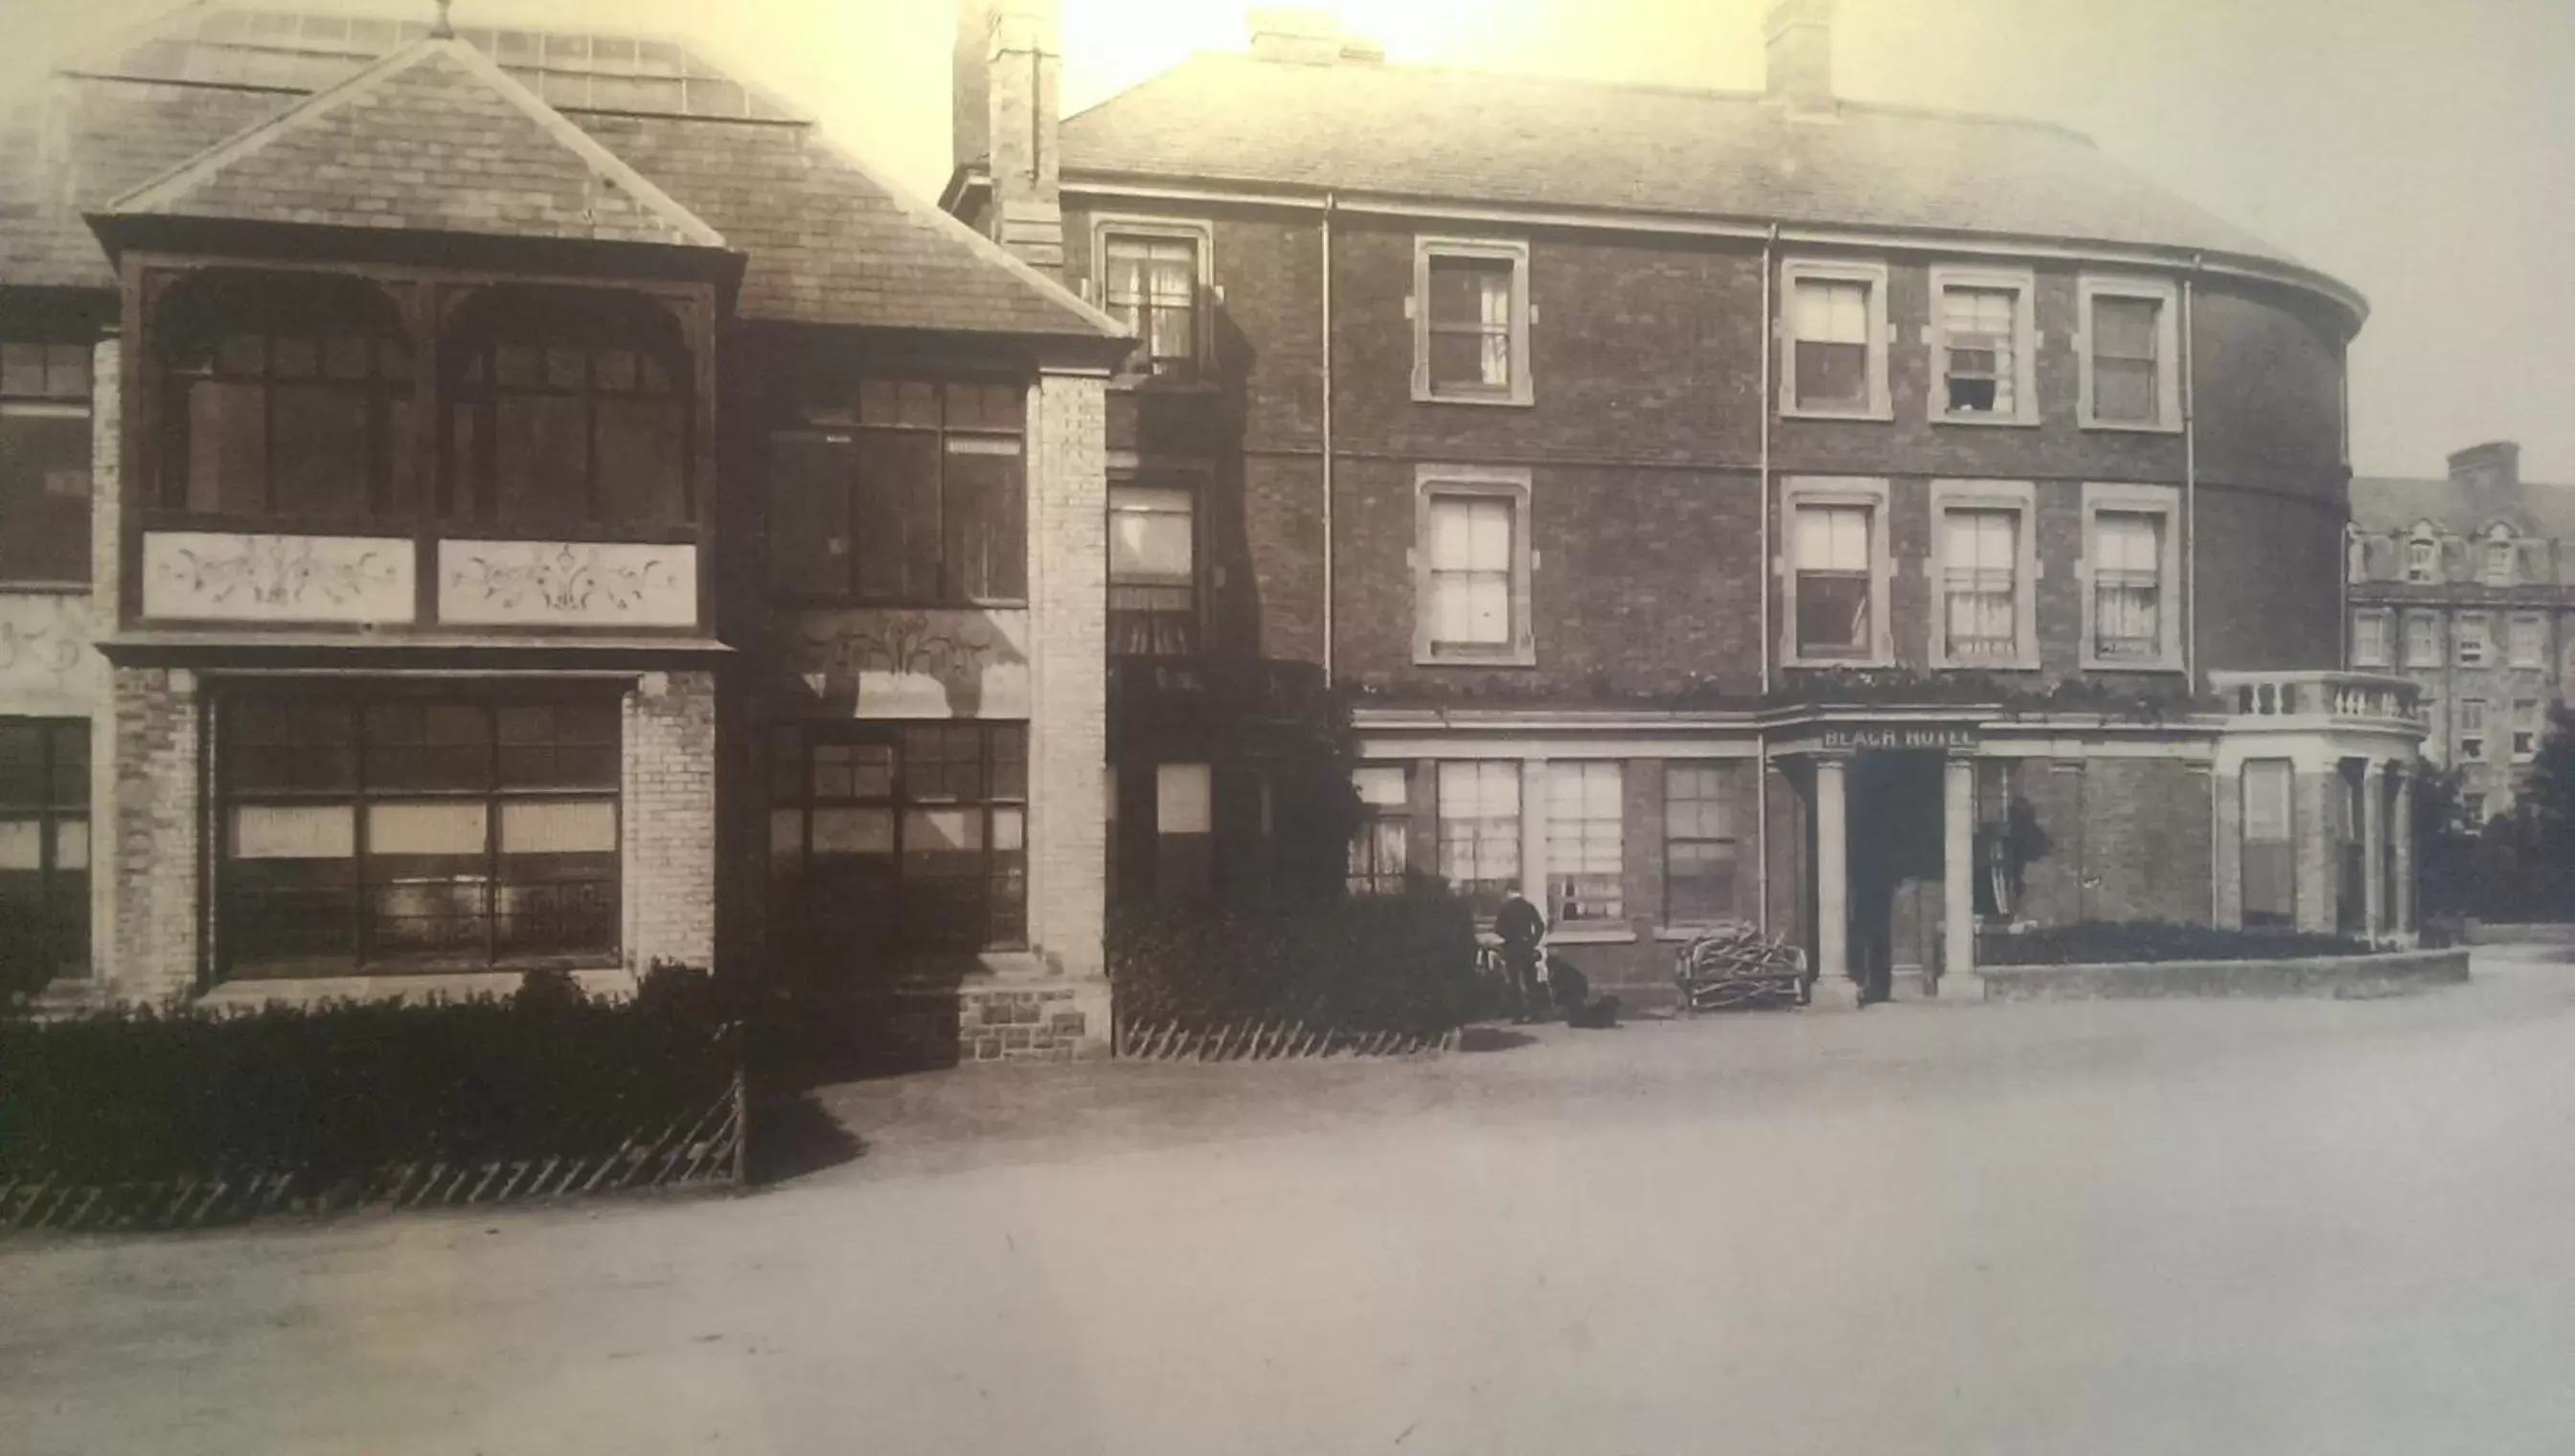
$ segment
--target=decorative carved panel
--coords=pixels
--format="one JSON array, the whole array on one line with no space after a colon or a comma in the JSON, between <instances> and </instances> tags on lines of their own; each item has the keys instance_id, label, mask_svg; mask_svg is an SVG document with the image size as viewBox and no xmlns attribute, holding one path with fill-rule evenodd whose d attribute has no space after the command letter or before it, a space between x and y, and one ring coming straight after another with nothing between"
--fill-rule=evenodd
<instances>
[{"instance_id":1,"label":"decorative carved panel","mask_svg":"<svg viewBox=\"0 0 2575 1456\"><path fill-rule=\"evenodd\" d=\"M259 535L189 532L151 532L145 536L142 569L142 613L146 619L277 624L389 624L410 622L416 614L413 543L399 539Z\"/></svg>"},{"instance_id":2,"label":"decorative carved panel","mask_svg":"<svg viewBox=\"0 0 2575 1456\"><path fill-rule=\"evenodd\" d=\"M81 716L100 710L104 700L104 661L89 650L93 628L93 602L88 595L0 593L0 715Z\"/></svg>"},{"instance_id":3,"label":"decorative carved panel","mask_svg":"<svg viewBox=\"0 0 2575 1456\"><path fill-rule=\"evenodd\" d=\"M1025 610L848 610L799 613L784 623L788 660L809 691L826 703L869 719L977 718L1011 720L1030 718L1029 615Z\"/></svg>"},{"instance_id":4,"label":"decorative carved panel","mask_svg":"<svg viewBox=\"0 0 2575 1456\"><path fill-rule=\"evenodd\" d=\"M694 545L447 541L439 547L439 617L448 625L676 628L697 626L698 564Z\"/></svg>"}]
</instances>

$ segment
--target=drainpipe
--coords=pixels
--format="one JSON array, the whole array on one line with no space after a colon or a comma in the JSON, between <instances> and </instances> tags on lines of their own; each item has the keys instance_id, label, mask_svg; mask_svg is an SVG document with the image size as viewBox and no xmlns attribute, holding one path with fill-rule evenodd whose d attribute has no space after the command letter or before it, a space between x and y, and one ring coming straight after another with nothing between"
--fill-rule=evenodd
<instances>
[{"instance_id":1,"label":"drainpipe","mask_svg":"<svg viewBox=\"0 0 2575 1456\"><path fill-rule=\"evenodd\" d=\"M1759 347L1760 358L1758 480L1760 506L1756 579L1759 598L1759 662L1761 698L1765 706L1772 687L1771 596L1773 589L1771 539L1772 488L1771 471L1772 376L1777 350L1773 294L1778 223L1771 223L1762 247L1762 299ZM1756 794L1756 923L1765 935L1770 930L1768 805L1767 780L1769 761L1766 727L1757 737Z\"/></svg>"},{"instance_id":2,"label":"drainpipe","mask_svg":"<svg viewBox=\"0 0 2575 1456\"><path fill-rule=\"evenodd\" d=\"M2204 254L2194 254L2181 291L2181 401L2184 447L2184 609L2186 625L2183 652L2186 680L2194 696L2199 688L2198 613L2196 599L2196 436L2194 302L2195 280L2204 265Z\"/></svg>"},{"instance_id":3,"label":"drainpipe","mask_svg":"<svg viewBox=\"0 0 2575 1456\"><path fill-rule=\"evenodd\" d=\"M1332 286L1334 193L1325 192L1320 222L1320 338L1321 564L1321 663L1327 693L1333 687L1335 607L1334 516Z\"/></svg>"}]
</instances>

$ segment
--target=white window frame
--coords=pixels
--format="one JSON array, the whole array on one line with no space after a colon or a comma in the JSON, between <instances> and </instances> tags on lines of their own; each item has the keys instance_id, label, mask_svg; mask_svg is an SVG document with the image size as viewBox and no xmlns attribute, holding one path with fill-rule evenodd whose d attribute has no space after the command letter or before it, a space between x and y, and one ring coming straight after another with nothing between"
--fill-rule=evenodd
<instances>
[{"instance_id":1,"label":"white window frame","mask_svg":"<svg viewBox=\"0 0 2575 1456\"><path fill-rule=\"evenodd\" d=\"M2411 669L2427 669L2445 666L2445 655L2440 620L2436 612L2416 611L2405 614L2401 666ZM2415 653L2414 633L2418 624L2422 626L2426 635L2427 650L2419 656Z\"/></svg>"},{"instance_id":2,"label":"white window frame","mask_svg":"<svg viewBox=\"0 0 2575 1456\"><path fill-rule=\"evenodd\" d=\"M2363 609L2354 614L2351 662L2352 667L2384 669L2395 666L2394 624L2392 614L2383 609ZM2375 628L2378 648L2375 653L2363 653L2364 628Z\"/></svg>"},{"instance_id":3,"label":"white window frame","mask_svg":"<svg viewBox=\"0 0 2575 1456\"><path fill-rule=\"evenodd\" d=\"M2084 274L2078 278L2075 349L2078 365L2078 423L2082 429L2152 433L2177 433L2181 430L2180 347L2177 288L2170 281L2140 276ZM2095 414L2092 324L2095 301L2102 298L2147 300L2159 303L2157 343L2158 418L2153 421L2103 420Z\"/></svg>"},{"instance_id":4,"label":"white window frame","mask_svg":"<svg viewBox=\"0 0 2575 1456\"><path fill-rule=\"evenodd\" d=\"M2437 585L2442 581L2441 544L2429 527L2419 525L2405 537L2403 579L2407 585Z\"/></svg>"},{"instance_id":5,"label":"white window frame","mask_svg":"<svg viewBox=\"0 0 2575 1456\"><path fill-rule=\"evenodd\" d=\"M2452 654L2454 665L2464 668L2487 668L2495 666L2495 654L2490 619L2482 612L2457 613L2452 632ZM2476 651L2472 661L2470 654L2472 644Z\"/></svg>"},{"instance_id":6,"label":"white window frame","mask_svg":"<svg viewBox=\"0 0 2575 1456\"><path fill-rule=\"evenodd\" d=\"M1893 667L1892 634L1888 616L1890 586L1893 573L1890 539L1890 486L1884 478L1786 477L1782 481L1779 516L1780 553L1773 563L1782 600L1780 662L1783 667L1832 670ZM1871 643L1864 656L1809 657L1799 654L1797 636L1797 584L1795 536L1797 513L1800 506L1860 506L1870 510L1869 546Z\"/></svg>"},{"instance_id":7,"label":"white window frame","mask_svg":"<svg viewBox=\"0 0 2575 1456\"><path fill-rule=\"evenodd\" d=\"M2480 698L2463 698L2459 700L2456 724L2456 738L2459 760L2469 762L2488 761L2488 740L2491 735L2491 708L2488 700ZM2471 727L2471 708L2474 712L2475 725Z\"/></svg>"},{"instance_id":8,"label":"white window frame","mask_svg":"<svg viewBox=\"0 0 2575 1456\"><path fill-rule=\"evenodd\" d=\"M2545 700L2534 698L2512 699L2508 714L2507 731L2510 735L2508 743L2510 761L2517 764L2534 762L2538 744L2545 736L2547 721ZM2525 706L2534 711L2526 717L2530 727L2525 729ZM2528 738L2528 746L2524 747L2525 732Z\"/></svg>"},{"instance_id":9,"label":"white window frame","mask_svg":"<svg viewBox=\"0 0 2575 1456\"><path fill-rule=\"evenodd\" d=\"M1414 588L1414 661L1416 665L1531 667L1535 665L1530 583L1538 560L1531 537L1533 477L1529 470L1487 467L1422 465L1416 468L1414 544L1410 554ZM1513 505L1513 553L1511 565L1511 642L1500 647L1438 644L1433 638L1431 537L1431 502L1443 498L1504 499Z\"/></svg>"},{"instance_id":10,"label":"white window frame","mask_svg":"<svg viewBox=\"0 0 2575 1456\"><path fill-rule=\"evenodd\" d=\"M2479 563L2479 575L2481 583L2490 588L2510 588L2518 584L2519 572L2519 545L2508 528L2498 525L2487 532L2481 544L2482 558ZM2495 571L2499 552L2502 571Z\"/></svg>"},{"instance_id":11,"label":"white window frame","mask_svg":"<svg viewBox=\"0 0 2575 1456\"><path fill-rule=\"evenodd\" d=\"M1783 418L1892 421L1893 415L1888 377L1888 312L1889 268L1881 262L1793 258L1781 262L1778 313L1774 326L1779 364L1778 414ZM1796 335L1793 327L1795 290L1799 282L1863 283L1870 290L1867 311L1867 404L1857 409L1807 408L1796 403Z\"/></svg>"},{"instance_id":12,"label":"white window frame","mask_svg":"<svg viewBox=\"0 0 2575 1456\"><path fill-rule=\"evenodd\" d=\"M1193 312L1193 346L1196 352L1194 379L1185 383L1204 384L1213 378L1216 306L1219 297L1215 284L1214 231L1211 222L1174 217L1127 214L1104 214L1094 217L1092 231L1092 267L1087 289L1088 301L1105 312L1108 308L1109 240L1114 236L1194 243L1198 277ZM1120 377L1127 380L1151 380L1149 341L1139 339L1137 351L1121 366Z\"/></svg>"},{"instance_id":13,"label":"white window frame","mask_svg":"<svg viewBox=\"0 0 2575 1456\"><path fill-rule=\"evenodd\" d=\"M1409 303L1414 347L1410 397L1417 403L1528 407L1534 404L1530 335L1533 317L1530 285L1531 249L1526 240L1421 235L1414 239L1413 288ZM1505 261L1511 264L1510 378L1508 391L1440 391L1433 388L1430 365L1430 273L1434 257Z\"/></svg>"},{"instance_id":14,"label":"white window frame","mask_svg":"<svg viewBox=\"0 0 2575 1456\"><path fill-rule=\"evenodd\" d=\"M1931 365L1931 389L1926 402L1926 416L1932 423L1980 426L2031 427L2040 423L2037 397L2035 305L2035 273L2027 270L1937 265L1929 270L1930 314L1926 329ZM2014 293L2012 413L1953 412L1948 405L1948 344L1945 324L1944 293L1951 288Z\"/></svg>"},{"instance_id":15,"label":"white window frame","mask_svg":"<svg viewBox=\"0 0 2575 1456\"><path fill-rule=\"evenodd\" d=\"M2505 662L2510 669L2545 672L2548 662L2547 624L2545 616L2535 613L2516 613L2508 617L2506 627ZM2533 650L2526 654L2520 650L2526 644Z\"/></svg>"},{"instance_id":16,"label":"white window frame","mask_svg":"<svg viewBox=\"0 0 2575 1456\"><path fill-rule=\"evenodd\" d=\"M2181 671L2185 605L2181 593L2180 491L2177 487L2087 482L2082 490L2080 543L2077 572L2081 605L2079 661L2082 670L2102 672L2174 672ZM2097 650L2094 551L2097 518L2103 514L2159 515L2162 519L2158 610L2159 650L2152 659L2106 658Z\"/></svg>"},{"instance_id":17,"label":"white window frame","mask_svg":"<svg viewBox=\"0 0 2575 1456\"><path fill-rule=\"evenodd\" d=\"M2041 667L2036 628L2036 596L2041 570L2036 551L2034 486L2026 482L1935 480L1930 486L1931 548L1926 566L1930 587L1930 658L1934 669L2024 671ZM2013 601L2014 615L2014 652L2007 658L1959 659L1950 649L1946 603L1948 540L1945 517L1953 511L2009 512L2016 515Z\"/></svg>"}]
</instances>

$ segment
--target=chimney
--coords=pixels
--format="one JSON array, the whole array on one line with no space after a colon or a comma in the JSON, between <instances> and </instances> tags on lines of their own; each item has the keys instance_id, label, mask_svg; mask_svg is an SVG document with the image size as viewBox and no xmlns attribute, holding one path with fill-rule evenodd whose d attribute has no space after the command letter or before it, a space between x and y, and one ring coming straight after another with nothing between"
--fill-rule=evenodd
<instances>
[{"instance_id":1,"label":"chimney","mask_svg":"<svg viewBox=\"0 0 2575 1456\"><path fill-rule=\"evenodd\" d=\"M961 165L988 151L993 200L986 227L990 235L1031 264L1051 272L1061 271L1065 258L1059 163L1061 34L1058 0L963 0L957 60L956 148Z\"/></svg>"},{"instance_id":2,"label":"chimney","mask_svg":"<svg viewBox=\"0 0 2575 1456\"><path fill-rule=\"evenodd\" d=\"M1255 7L1249 15L1251 54L1257 59L1302 65L1330 66L1342 59L1345 44L1337 14L1321 7L1275 5ZM1365 58L1365 47L1357 47L1356 59Z\"/></svg>"},{"instance_id":3,"label":"chimney","mask_svg":"<svg viewBox=\"0 0 2575 1456\"><path fill-rule=\"evenodd\" d=\"M2509 493L2520 484L2519 465L2520 448L2516 442L2497 441L2478 445L2451 454L2447 461L2449 478L2452 484L2476 494Z\"/></svg>"},{"instance_id":4,"label":"chimney","mask_svg":"<svg viewBox=\"0 0 2575 1456\"><path fill-rule=\"evenodd\" d=\"M1771 0L1764 23L1766 59L1766 94L1770 100L1784 104L1790 112L1830 112L1834 105L1831 74L1832 0Z\"/></svg>"}]
</instances>

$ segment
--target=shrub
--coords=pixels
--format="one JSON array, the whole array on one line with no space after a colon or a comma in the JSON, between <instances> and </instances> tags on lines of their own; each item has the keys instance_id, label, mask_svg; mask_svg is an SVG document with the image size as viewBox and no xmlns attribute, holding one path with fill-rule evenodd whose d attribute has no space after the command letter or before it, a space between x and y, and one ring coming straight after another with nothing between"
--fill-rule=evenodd
<instances>
[{"instance_id":1,"label":"shrub","mask_svg":"<svg viewBox=\"0 0 2575 1456\"><path fill-rule=\"evenodd\" d=\"M345 1003L232 1012L124 1010L65 1020L0 1022L0 1181L46 1177L89 1184L294 1173L305 1187L325 1187L393 1164L598 1155L705 1111L732 1086L738 1041L705 972L658 968L631 1001L587 999L570 979L532 976L518 996L427 1004Z\"/></svg>"},{"instance_id":2,"label":"shrub","mask_svg":"<svg viewBox=\"0 0 2575 1456\"><path fill-rule=\"evenodd\" d=\"M2266 929L2236 929L2159 921L2086 921L1979 939L1978 962L1993 965L2099 964L2196 960L2278 959L2367 953L2367 943L2336 935Z\"/></svg>"},{"instance_id":3,"label":"shrub","mask_svg":"<svg viewBox=\"0 0 2575 1456\"><path fill-rule=\"evenodd\" d=\"M1326 900L1273 910L1237 912L1149 907L1121 908L1110 918L1109 963L1123 1021L1204 1028L1278 1019L1350 1032L1390 1031L1430 1037L1453 1029L1479 1014L1484 988L1476 974L1473 916L1465 901L1437 887L1420 886L1396 896Z\"/></svg>"}]
</instances>

